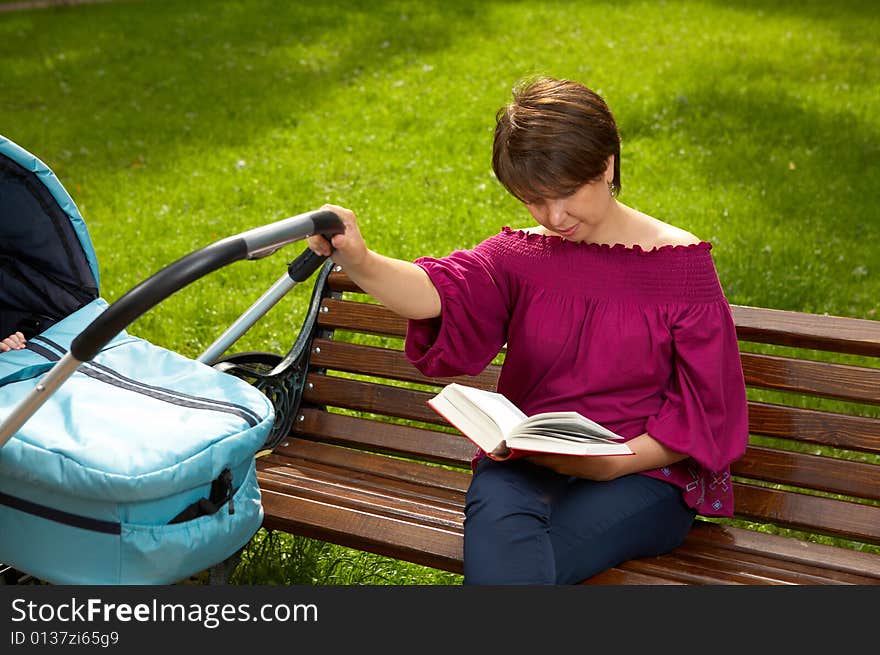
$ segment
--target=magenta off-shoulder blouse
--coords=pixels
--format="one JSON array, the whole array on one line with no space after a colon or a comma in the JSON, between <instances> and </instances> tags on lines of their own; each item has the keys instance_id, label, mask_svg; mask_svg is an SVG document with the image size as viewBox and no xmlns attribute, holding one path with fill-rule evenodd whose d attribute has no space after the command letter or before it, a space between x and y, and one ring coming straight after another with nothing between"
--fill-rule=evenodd
<instances>
[{"instance_id":1,"label":"magenta off-shoulder blouse","mask_svg":"<svg viewBox=\"0 0 880 655\"><path fill-rule=\"evenodd\" d=\"M414 261L428 273L441 298L442 310L440 318L409 321L405 349L408 359L422 372L431 376L476 375L507 345L497 389L529 415L544 411L575 410L629 439L647 432L659 442L690 457L670 466L642 473L679 486L686 504L706 516L732 516L733 498L729 465L744 453L748 437L746 394L733 320L710 254L711 243L643 248L582 243L506 228L469 250L458 250L442 258L423 257Z\"/></svg>"}]
</instances>

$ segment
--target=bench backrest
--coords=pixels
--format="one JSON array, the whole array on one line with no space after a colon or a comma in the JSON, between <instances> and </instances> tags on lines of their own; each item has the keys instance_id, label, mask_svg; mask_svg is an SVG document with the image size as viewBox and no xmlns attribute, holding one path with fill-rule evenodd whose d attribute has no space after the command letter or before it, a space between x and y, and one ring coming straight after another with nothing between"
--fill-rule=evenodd
<instances>
[{"instance_id":1,"label":"bench backrest","mask_svg":"<svg viewBox=\"0 0 880 655\"><path fill-rule=\"evenodd\" d=\"M744 457L733 466L737 519L872 544L880 544L880 335L880 322L732 305L741 346L743 367L749 394L750 447ZM322 272L320 298L302 407L293 432L303 438L467 469L474 450L471 442L455 433L425 402L452 378L426 378L407 361L401 349L407 321L362 293L340 270ZM501 367L495 362L479 375L456 380L493 390Z\"/></svg>"}]
</instances>

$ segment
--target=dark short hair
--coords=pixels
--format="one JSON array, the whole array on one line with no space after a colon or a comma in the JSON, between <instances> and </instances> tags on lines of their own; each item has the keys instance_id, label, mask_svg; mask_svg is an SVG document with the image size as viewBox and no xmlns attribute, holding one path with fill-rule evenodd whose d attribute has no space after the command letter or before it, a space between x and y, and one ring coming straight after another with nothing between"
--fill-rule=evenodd
<instances>
[{"instance_id":1,"label":"dark short hair","mask_svg":"<svg viewBox=\"0 0 880 655\"><path fill-rule=\"evenodd\" d=\"M497 111L492 164L496 176L509 192L523 202L531 202L548 197L563 197L571 194L584 184L599 179L605 170L609 156L614 155L614 174L611 191L616 195L620 189L620 139L615 119L603 98L580 83L547 77L541 77L519 82L513 89L513 101Z\"/></svg>"}]
</instances>

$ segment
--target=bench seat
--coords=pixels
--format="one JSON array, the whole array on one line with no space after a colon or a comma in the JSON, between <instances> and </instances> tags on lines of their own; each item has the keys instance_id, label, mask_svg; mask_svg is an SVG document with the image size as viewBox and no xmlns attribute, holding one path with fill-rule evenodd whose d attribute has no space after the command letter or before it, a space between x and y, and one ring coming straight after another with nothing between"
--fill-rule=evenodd
<instances>
[{"instance_id":1,"label":"bench seat","mask_svg":"<svg viewBox=\"0 0 880 655\"><path fill-rule=\"evenodd\" d=\"M258 467L266 516L264 527L306 536L458 573L462 571L462 508L470 474L415 462L405 461L293 437L271 455L261 458ZM880 558L876 555L699 520L684 544L673 553L659 557L631 561L588 580L586 584L859 584L880 584Z\"/></svg>"}]
</instances>

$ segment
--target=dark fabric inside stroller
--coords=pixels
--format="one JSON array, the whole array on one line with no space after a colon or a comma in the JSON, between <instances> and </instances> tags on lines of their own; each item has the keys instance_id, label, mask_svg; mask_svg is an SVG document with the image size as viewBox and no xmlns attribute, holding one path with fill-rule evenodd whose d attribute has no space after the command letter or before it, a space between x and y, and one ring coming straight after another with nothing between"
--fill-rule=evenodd
<instances>
[{"instance_id":1,"label":"dark fabric inside stroller","mask_svg":"<svg viewBox=\"0 0 880 655\"><path fill-rule=\"evenodd\" d=\"M11 147L7 144L7 152L0 156L0 214L2 237L0 245L0 333L4 336L18 330L30 338L98 297L98 275L92 245L82 219L71 200L66 213L48 185L58 184L55 176L40 178L37 172L27 169L14 159Z\"/></svg>"}]
</instances>

